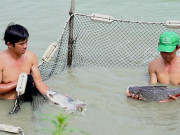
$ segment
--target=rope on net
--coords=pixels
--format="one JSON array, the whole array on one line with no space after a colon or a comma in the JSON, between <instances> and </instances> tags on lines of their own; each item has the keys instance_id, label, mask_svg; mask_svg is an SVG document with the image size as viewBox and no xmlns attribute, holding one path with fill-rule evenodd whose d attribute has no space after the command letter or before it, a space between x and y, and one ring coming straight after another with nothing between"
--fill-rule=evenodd
<instances>
[{"instance_id":1,"label":"rope on net","mask_svg":"<svg viewBox=\"0 0 180 135\"><path fill-rule=\"evenodd\" d=\"M166 31L173 31L180 35L180 29L173 29L173 27L169 27L172 25L172 22L165 23L161 22L148 22L128 20L124 20L114 19L111 17L101 17L96 17L98 21L94 20L95 15L72 14L64 26L62 33L56 43L48 49L46 54L43 58L43 62L41 63L39 67L43 80L47 80L53 75L60 73L69 68L68 63L70 63L72 68L87 67L99 67L122 68L130 67L133 68L146 68L151 60L158 57L159 53L157 49L159 38L162 33ZM173 22L178 27L180 27L179 22ZM71 52L70 56L72 61L68 62L69 60L69 52ZM71 46L69 46L69 41L71 41ZM73 18L73 25L72 22L72 16ZM51 50L55 50L54 52ZM178 55L180 54L178 51ZM49 56L46 58L44 57Z\"/></svg>"}]
</instances>

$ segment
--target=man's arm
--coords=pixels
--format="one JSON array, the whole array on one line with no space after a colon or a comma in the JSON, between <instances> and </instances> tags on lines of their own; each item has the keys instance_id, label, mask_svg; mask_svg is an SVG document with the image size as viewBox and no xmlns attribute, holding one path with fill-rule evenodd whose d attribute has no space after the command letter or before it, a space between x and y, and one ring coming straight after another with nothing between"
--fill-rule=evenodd
<instances>
[{"instance_id":1,"label":"man's arm","mask_svg":"<svg viewBox=\"0 0 180 135\"><path fill-rule=\"evenodd\" d=\"M48 86L44 83L41 77L40 72L38 67L38 63L36 55L33 53L31 54L33 54L32 59L33 57L32 62L33 62L31 71L31 75L32 75L36 86L39 91L40 91L44 96L49 89Z\"/></svg>"},{"instance_id":2,"label":"man's arm","mask_svg":"<svg viewBox=\"0 0 180 135\"><path fill-rule=\"evenodd\" d=\"M150 83L154 84L157 83L157 78L155 70L155 63L153 60L151 63L150 61L149 68L149 73L150 79ZM126 93L128 97L132 97L132 98L141 100L141 98L137 95L131 93L130 94L128 90L127 93Z\"/></svg>"},{"instance_id":3,"label":"man's arm","mask_svg":"<svg viewBox=\"0 0 180 135\"><path fill-rule=\"evenodd\" d=\"M0 94L3 94L8 92L14 89L15 87L16 89L17 83L18 82L12 82L10 83L4 84L0 84Z\"/></svg>"},{"instance_id":4,"label":"man's arm","mask_svg":"<svg viewBox=\"0 0 180 135\"><path fill-rule=\"evenodd\" d=\"M8 92L14 89L14 87L15 89L17 85L17 81L12 82L4 84L2 82L3 77L2 79L3 75L3 68L1 62L0 64L0 94L3 94Z\"/></svg>"},{"instance_id":5,"label":"man's arm","mask_svg":"<svg viewBox=\"0 0 180 135\"><path fill-rule=\"evenodd\" d=\"M155 70L155 66L156 66L154 61L152 61L151 63L150 61L149 68L149 73L150 79L150 83L155 84L157 83L157 76Z\"/></svg>"}]
</instances>

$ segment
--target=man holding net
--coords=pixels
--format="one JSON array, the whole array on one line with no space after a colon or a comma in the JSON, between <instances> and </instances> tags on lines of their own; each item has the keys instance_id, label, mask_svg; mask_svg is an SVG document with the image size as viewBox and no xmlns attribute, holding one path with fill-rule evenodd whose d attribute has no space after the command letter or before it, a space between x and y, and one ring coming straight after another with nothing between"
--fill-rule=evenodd
<instances>
[{"instance_id":1,"label":"man holding net","mask_svg":"<svg viewBox=\"0 0 180 135\"><path fill-rule=\"evenodd\" d=\"M46 93L49 89L47 85L42 81L39 69L38 68L38 63L36 55L32 52L31 51L27 51L28 41L29 34L26 28L20 25L16 24L10 24L7 28L4 34L5 45L6 44L8 48L8 49L1 52L0 55L0 98L5 99L15 99L16 97L16 90L17 82L18 78L21 73L31 74L33 76L35 84L39 91L44 95L46 94Z\"/></svg>"},{"instance_id":2,"label":"man holding net","mask_svg":"<svg viewBox=\"0 0 180 135\"><path fill-rule=\"evenodd\" d=\"M6 29L4 35L5 44L6 44L8 48L0 53L0 98L3 99L16 99L14 108L12 112L14 112L16 109L18 105L20 97L23 97L23 100L28 101L29 101L33 100L32 95L37 91L45 98L47 97L52 102L59 105L65 109L69 108L72 109L76 109L74 110L84 107L84 105L78 104L74 104L74 103L72 99L68 97L51 90L49 90L48 86L43 82L38 66L38 62L37 57L32 51L28 51L27 49L28 43L28 39L29 35L28 30L24 27L18 24L13 24L12 22ZM24 88L25 93L21 91L23 90L18 85L23 83L27 83ZM27 76L29 77L24 77ZM25 80L27 81L22 81Z\"/></svg>"}]
</instances>

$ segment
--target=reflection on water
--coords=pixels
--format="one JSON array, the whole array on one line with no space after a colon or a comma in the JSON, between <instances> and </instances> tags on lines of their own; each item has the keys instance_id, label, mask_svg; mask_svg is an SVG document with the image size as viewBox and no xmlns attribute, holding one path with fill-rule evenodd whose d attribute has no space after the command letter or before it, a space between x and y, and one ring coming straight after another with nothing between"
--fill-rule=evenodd
<instances>
[{"instance_id":1,"label":"reflection on water","mask_svg":"<svg viewBox=\"0 0 180 135\"><path fill-rule=\"evenodd\" d=\"M63 94L68 94L72 99L84 101L88 105L86 115L75 114L73 118L70 119L69 127L78 128L83 130L87 132L92 135L116 135L121 134L132 135L147 134L145 135L160 134L171 134L175 135L179 133L180 129L178 128L180 125L179 121L180 117L180 113L179 104L180 100L172 102L164 103L149 102L137 101L126 97L126 90L128 86L137 85L148 85L149 77L146 69L141 70L123 69L117 69L97 68L85 69L71 69L51 78L50 80L46 82L49 86L51 88ZM50 135L50 133L42 132L34 132L38 129L45 128L53 128L52 124L45 121L40 121L40 117L41 118L45 117L45 114L58 114L62 109L55 105L51 103L47 103L42 106L37 110L33 112L32 111L29 103L26 103L21 106L21 111L14 115L10 115L6 114L12 109L13 103L14 102L1 100L1 106L4 106L0 113L0 121L6 124L22 127L26 135ZM7 133L3 133L3 135L7 135Z\"/></svg>"}]
</instances>

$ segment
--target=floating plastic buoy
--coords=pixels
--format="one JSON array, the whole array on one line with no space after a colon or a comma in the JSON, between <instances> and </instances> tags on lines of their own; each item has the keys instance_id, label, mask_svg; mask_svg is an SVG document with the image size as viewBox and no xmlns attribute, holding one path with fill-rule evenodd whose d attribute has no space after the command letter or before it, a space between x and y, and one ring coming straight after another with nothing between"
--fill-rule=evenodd
<instances>
[{"instance_id":1,"label":"floating plastic buoy","mask_svg":"<svg viewBox=\"0 0 180 135\"><path fill-rule=\"evenodd\" d=\"M23 128L13 126L11 125L4 124L0 124L0 131L8 132L13 133L18 133L16 134L21 133L23 134L21 135L24 135L24 133L22 129Z\"/></svg>"}]
</instances>

